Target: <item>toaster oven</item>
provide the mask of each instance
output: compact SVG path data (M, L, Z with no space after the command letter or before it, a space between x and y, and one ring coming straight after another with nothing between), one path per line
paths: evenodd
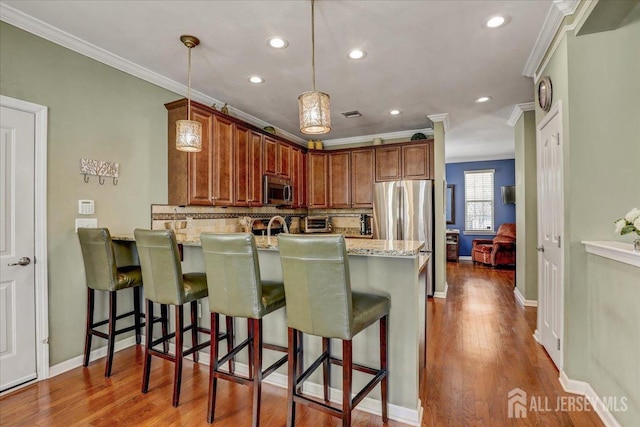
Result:
M301 223L301 231L304 233L327 233L331 232L331 226L330 221L328 216L308 216L303 218L303 220Z

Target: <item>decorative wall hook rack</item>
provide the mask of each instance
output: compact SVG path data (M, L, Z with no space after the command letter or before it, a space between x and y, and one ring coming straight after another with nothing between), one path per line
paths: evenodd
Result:
M98 176L98 181L100 185L104 185L105 181L105 177L109 177L113 179L113 185L118 185L119 167L119 163L115 162L101 161L89 159L80 159L80 173L84 175L84 182L89 184L90 176Z

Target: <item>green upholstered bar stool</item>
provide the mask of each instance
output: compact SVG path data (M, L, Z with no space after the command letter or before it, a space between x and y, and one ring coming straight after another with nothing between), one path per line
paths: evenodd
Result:
M295 422L295 404L300 403L341 418L343 426L351 426L351 411L377 384L381 382L382 417L384 422L388 422L387 411L387 318L390 307L390 298L351 290L349 267L345 241L343 235L308 236L280 234L278 238L287 302L288 346L288 407L287 426L293 426ZM352 350L352 340L354 336L380 319L380 370L353 363ZM296 351L296 331L323 337L323 353L302 375L298 374ZM321 364L325 367L324 380L325 404L301 394L301 385ZM329 391L330 367L331 363L343 366L343 400L341 410L329 405ZM373 379L352 399L352 369L374 375ZM331 356L330 338L342 340L343 361Z
M208 292L205 273L182 273L178 247L174 232L170 230L147 230L137 229L134 231L142 272L146 305L147 325L150 324L149 319L153 312L153 303L165 304L175 306L175 332L167 334L156 340L152 339L152 330L147 326L142 388L142 393L148 392L152 356L156 356L175 363L173 397L172 404L176 408L179 403L183 357L193 353L194 363L198 361L197 352L209 346L210 342L198 343L198 332L209 334L209 330L198 326L197 318L197 301L202 298L207 298ZM175 355L154 349L156 345L167 342L175 337ZM190 304L191 318L191 325L184 326L183 304ZM192 344L190 349L183 349L183 334L191 330Z
M109 230L105 228L78 228L78 235L84 262L87 290L87 309L85 343L83 366L88 366L93 335L107 340L107 357L105 369L105 377L111 376L115 341L115 337L120 334L135 330L136 338L136 344L140 344L143 316L140 305L140 294L142 282L142 276L139 266L127 266L117 267L115 254ZM94 323L95 290L109 292L109 310L108 319ZM134 303L134 310L117 316L117 291L129 288L133 289ZM117 321L131 316L134 316L134 325L119 330L115 329ZM105 334L96 328L108 324L108 330Z
M288 348L263 343L262 328L262 317L285 306L284 288L282 283L262 281L254 236L248 233L208 234L203 232L201 239L209 290L209 305L211 313L211 352L208 417L208 423L213 422L215 409L217 378L253 386L253 403L252 426L259 427L261 392L261 380L288 361L286 355L279 359L274 364L262 371L262 348L286 352ZM248 318L248 338L220 358L218 351L218 342L219 314L232 317ZM249 377L243 377L219 370L220 366L232 359L246 346L249 351Z

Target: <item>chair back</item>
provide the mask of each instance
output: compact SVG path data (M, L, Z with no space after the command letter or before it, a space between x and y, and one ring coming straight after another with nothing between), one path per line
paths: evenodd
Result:
M287 303L287 320L288 326L308 334L332 338L351 339L353 330L352 297L348 261L344 236L338 235L307 236L303 235L279 234L278 239Z
M136 229L134 231L142 273L145 298L157 303L179 305L186 302L180 258L176 238L173 230L150 230Z
M264 309L262 302L262 289L258 258L254 236L248 233L226 233L214 234L204 233L200 235L204 257L209 293L209 311L235 317L241 317L258 319L262 317Z
M93 289L105 291L115 291L118 283L115 255L109 230L106 228L78 228L78 236L80 243L84 262L86 281L87 286Z

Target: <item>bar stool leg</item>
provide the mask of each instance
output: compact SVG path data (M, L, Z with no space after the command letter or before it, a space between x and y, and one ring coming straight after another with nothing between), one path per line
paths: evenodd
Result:
M140 286L133 287L134 299L134 317L136 336L136 345L140 345L141 343L142 322L141 321L141 291L142 287Z
M90 288L87 288L87 314L86 323L85 344L83 365L84 367L88 366L90 357L91 346L92 338L92 333L94 310L94 289Z
M219 314L215 313L211 313L210 319L211 325L211 334L210 338L211 342L210 359L209 386L208 412L207 419L208 423L212 423L214 418L217 386L217 377L215 376L215 372L218 368L218 347L219 325Z
M183 358L183 305L175 305L175 344L176 348L175 353L175 361L174 382L173 397L172 406L177 407L179 403L181 384L181 378Z
M193 301L190 303L191 319L191 327L192 343L192 347L195 348L198 344L198 320L197 313L198 309L197 305L197 301ZM195 363L198 363L198 353L199 352L195 351L192 356Z
M233 317L229 316L225 316L226 327L227 335L227 353L230 353L234 347L234 332ZM229 361L229 373L233 374L235 370L235 358L231 358ZM250 376L251 378L251 371Z
M251 361L253 360L253 341L250 341L247 347L248 351L248 360ZM253 365L252 363L248 363L248 374L249 378L253 378L254 373L253 372ZM253 319L247 318L247 329L250 337L251 335L252 329L252 325L251 320Z
M262 321L259 319L249 319L252 326L251 331L253 346L253 359L252 363L254 371L253 380L253 406L252 427L259 427L259 419L261 399L262 369Z
M117 298L116 291L109 291L109 310L108 331L108 335L107 339L108 343L107 348L107 359L105 369L105 377L109 377L111 374L114 351L115 344L116 328L117 306Z
M303 333L300 331L296 331L297 335L297 347L296 345L297 353L297 372L296 374L298 378L301 377L304 371L304 365L303 342ZM302 393L302 383L296 387L298 393Z
M323 363L323 376L324 398L325 402L329 402L330 398L331 369L330 356L331 358L331 343L329 338L323 338L322 341L323 349L323 353L326 353L327 356Z
M164 304L161 304L161 326L162 336L165 337L168 335L168 305ZM163 351L166 355L169 351L169 341L164 341L163 344Z
M342 424L343 427L351 427L352 400L351 396L352 388L352 340L343 340L343 391Z
M287 427L293 427L295 422L295 406L294 395L297 389L296 384L298 377L298 357L297 352L299 343L298 340L299 332L292 328L288 328L288 384L287 407Z
M142 393L147 393L148 391L150 373L151 365L151 356L149 352L151 347L153 331L153 302L147 299L146 302L145 334L145 342L144 359L143 370Z
M387 338L387 316L385 316L380 319L380 340L381 344L380 353L380 368L387 373L381 382L381 389L382 419L384 423L388 422L388 401L387 390L388 382L387 359L388 355Z

